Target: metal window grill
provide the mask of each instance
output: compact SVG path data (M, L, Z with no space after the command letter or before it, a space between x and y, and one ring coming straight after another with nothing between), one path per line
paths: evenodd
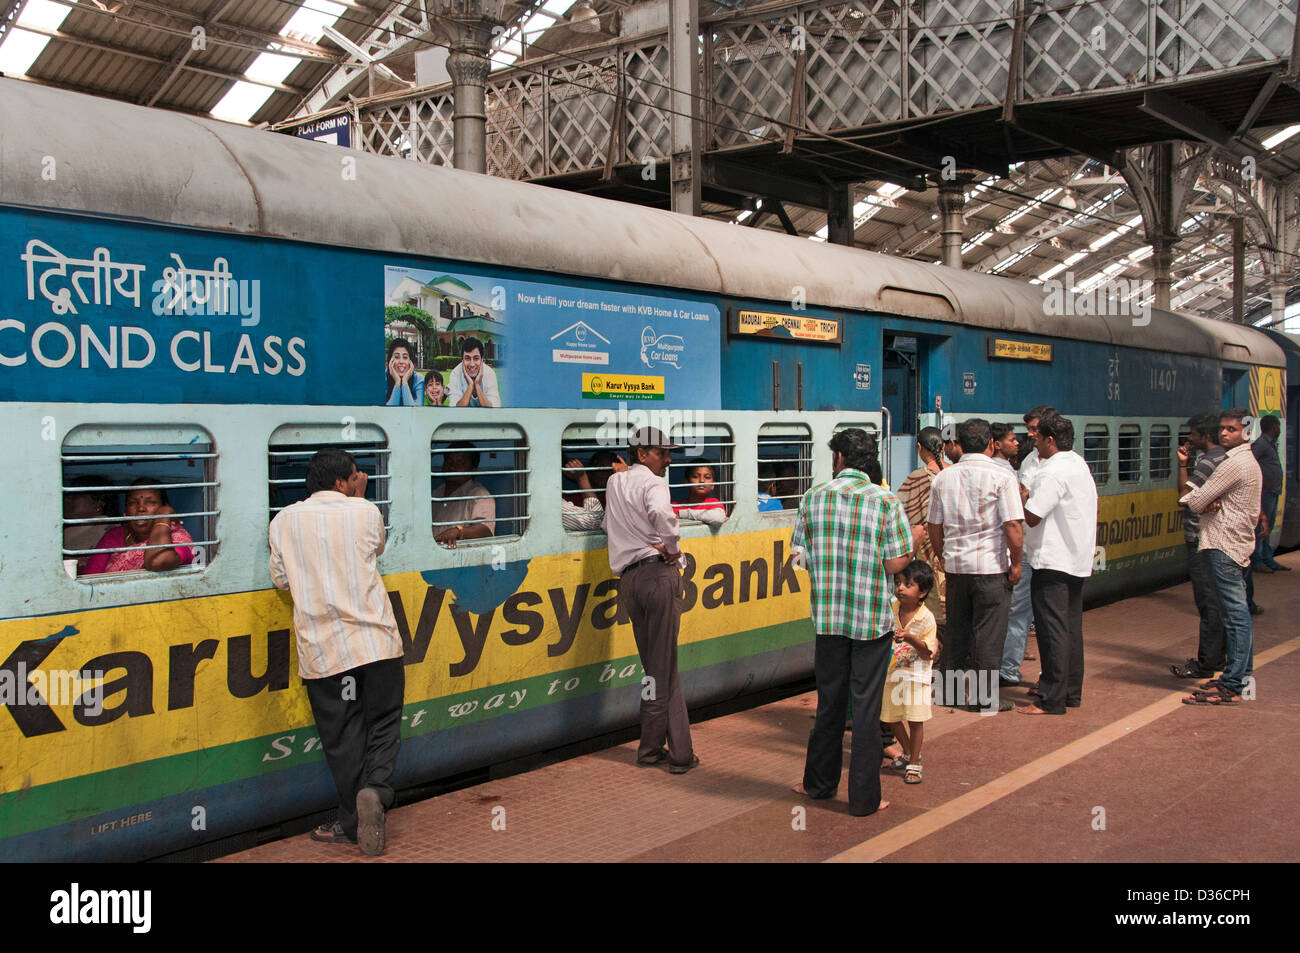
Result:
M1152 425L1149 436L1149 475L1152 480L1163 480L1169 478L1172 472L1173 465L1172 446L1170 434L1170 428L1166 425Z
M514 425L450 424L438 428L431 441L431 528L434 535L456 525L475 523L473 519L454 519L448 505L482 499L480 495L461 491L462 483L449 490L446 485L449 478L467 477L482 486L493 503L494 512L492 534L484 540L466 540L458 546L524 536L529 524L531 508L529 447L525 433ZM468 470L451 470L447 462L448 455L457 452L478 454L478 465ZM472 445L467 447L454 446L462 443Z
M1126 424L1120 427L1118 435L1117 456L1119 482L1135 482L1140 480L1142 475L1142 437L1140 425Z
M614 443L602 428L589 425L571 425L564 431L561 444L562 488L567 493L581 491L577 479L580 474L585 474L592 485L589 491L603 507L606 489L598 484L612 471L611 465L601 466L592 458L599 452L611 452L626 465L634 458L625 442ZM566 532L576 535L602 535L602 529L570 529L566 527ZM580 465L575 467L568 466L569 461L577 460Z
M757 442L757 452L759 493L767 493L769 486L778 492L770 493L771 498L781 503L781 509L761 510L766 516L797 509L799 501L811 485L813 444L810 427L800 424L767 424L760 427Z
M352 423L343 428L333 424L286 425L277 429L270 438L268 449L268 520L272 519L286 507L309 497L306 482L307 469L312 457L322 449L335 449L346 451L353 456L358 470L367 474L366 498L380 509L386 532L391 531L391 479L387 435L377 425Z
M1110 476L1109 459L1109 430L1106 424L1091 424L1085 426L1084 443L1084 458L1092 473L1095 483L1099 486L1107 484Z
M713 470L715 490L714 494L724 505L726 512L730 517L734 502L734 440L729 426L715 424L676 425L669 430L673 442L682 445L682 461L674 461L668 472L669 486L675 505L686 502L693 484L688 477L696 466L707 465ZM683 523L693 525L700 521L684 518Z
M64 512L62 557L66 571L71 577L83 573L91 556L143 550L147 552L175 548L177 544L101 545L104 535L114 528L141 519L140 515L126 515L127 497L133 491L158 491L173 511L167 518L180 524L193 540L186 545L193 555L188 567L203 568L219 551L217 458L210 435L197 427L157 425L85 425L68 433L61 449L62 494ZM132 578L156 573L143 570L93 578Z

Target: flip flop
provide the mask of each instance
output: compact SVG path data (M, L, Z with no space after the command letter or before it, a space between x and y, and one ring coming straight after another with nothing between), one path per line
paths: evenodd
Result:
M1220 687L1211 691L1195 691L1189 696L1182 699L1183 703L1189 705L1213 707L1238 707L1240 697L1226 689Z

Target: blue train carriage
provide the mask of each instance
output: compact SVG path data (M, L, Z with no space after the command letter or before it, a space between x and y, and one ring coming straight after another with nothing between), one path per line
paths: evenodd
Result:
M641 673L599 532L565 530L559 510L562 462L617 444L631 425L660 422L711 465L729 518L718 529L690 522L682 663L692 705L786 682L812 670L806 578L789 564L788 540L796 497L831 474L825 443L840 426L875 428L894 472L907 471L916 427L952 415L1014 420L1029 402L1055 402L1084 425L1096 421L1113 483L1102 517L1118 527L1102 587L1121 560L1177 547L1175 531L1139 535L1128 519L1172 512L1172 477L1133 472L1132 419L1143 465L1230 365L1246 374L1281 359L1259 335L1157 313L1149 326L1051 313L1039 291L1007 282L447 170L427 168L8 81L0 88L0 385L25 494L6 508L0 687L24 688L0 717L0 834L9 858L152 857L325 807L334 798L297 672L289 599L268 584L266 523L302 494L305 460L322 445L354 451L391 531L381 563L407 650L407 703L398 784L414 785L635 723ZM191 539L192 561L175 571L87 574L80 562L128 548L73 541L73 531L124 525L124 493L140 479L165 491ZM446 456L461 440L475 444L474 476L494 499L493 536L448 551L432 537L452 521L435 500L466 472L451 470ZM493 370L483 406L456 407L458 372L470 358ZM1128 363L1156 360L1170 372L1141 393L1116 385ZM102 508L87 517L72 502L89 496ZM104 672L88 692L73 674ZM154 161L155 142L170 143L166 164Z

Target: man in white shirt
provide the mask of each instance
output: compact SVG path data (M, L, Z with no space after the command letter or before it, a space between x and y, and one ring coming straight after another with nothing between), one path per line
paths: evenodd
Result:
M337 820L312 832L311 839L329 843L357 843L369 856L381 853L385 845L385 813L396 797L391 781L399 748L404 685L403 648L386 588L377 569L377 557L384 552L386 537L382 516L374 504L364 499L367 475L357 470L351 454L328 448L312 456L305 481L311 497L282 509L269 526L270 574L275 587L291 591L300 676L305 684L325 758L340 797Z
M495 372L484 360L482 354L483 344L473 336L461 340L462 360L448 375L449 405L455 407L473 406L490 407L501 407L501 402Z
M1001 687L1014 687L1022 684L1021 665L1025 659L1029 628L1033 619L1031 599L1032 568L1026 559L1022 564L1023 572L1020 580L1013 589L1006 638L1004 644L1000 675ZM1032 482L1041 464L1036 445L1025 457L1016 473L1022 502L1028 498ZM1045 405L1034 408L1023 415L1030 442L1036 442L1038 421L1043 416L1057 413L1053 407Z
M959 461L934 476L926 527L935 553L942 561L947 580L946 599L947 623L940 659L943 668L946 703L978 708L968 697L952 698L969 664L975 670L977 683L983 677L990 696L996 697L995 683L1003 652L1011 590L1021 574L1023 511L1014 476L992 462L993 444L989 422L975 417L957 424L957 439L962 451ZM1010 710L1010 702L998 710Z
M1017 709L1022 715L1065 714L1067 708L1081 705L1084 671L1082 591L1085 579L1091 575L1095 545L1098 496L1093 478L1085 460L1073 451L1074 429L1070 420L1051 413L1038 419L1036 447L1041 463L1025 506L1025 538L1026 560L1032 567L1031 596L1042 663L1036 703Z
M681 775L700 763L693 750L686 704L678 672L678 641L681 611L682 583L678 567L684 558L679 546L680 530L665 477L673 449L679 449L659 429L644 427L631 436L628 447L635 460L628 470L612 474L606 486L605 521L610 567L619 577L619 600L628 612L645 674L640 711L641 733L637 765L650 766L668 761L670 773Z

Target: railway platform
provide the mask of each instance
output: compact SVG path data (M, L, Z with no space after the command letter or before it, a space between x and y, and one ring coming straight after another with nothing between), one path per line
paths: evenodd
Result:
M633 742L395 808L388 816L388 846L382 857L368 858L355 847L313 843L305 833L227 856L218 862L698 862L731 861L789 862L1103 862L1293 861L1300 853L1300 829L1293 822L1300 798L1300 625L1300 572L1256 576L1256 598L1265 613L1255 618L1256 698L1227 711L1181 704L1192 684L1170 675L1169 665L1195 654L1195 613L1189 583L1093 609L1085 614L1087 673L1083 706L1062 717L1027 718L1011 712L988 716L936 706L926 731L924 783L913 786L886 772L881 781L889 808L863 819L848 815L844 783L834 801L809 801L790 790L800 780L816 694L808 693L692 725L700 766L682 777L635 766ZM1026 688L1014 688L1002 695L1024 705ZM1290 553L1279 561L1300 571L1300 553ZM1037 678L1038 662L1025 662L1025 679Z

